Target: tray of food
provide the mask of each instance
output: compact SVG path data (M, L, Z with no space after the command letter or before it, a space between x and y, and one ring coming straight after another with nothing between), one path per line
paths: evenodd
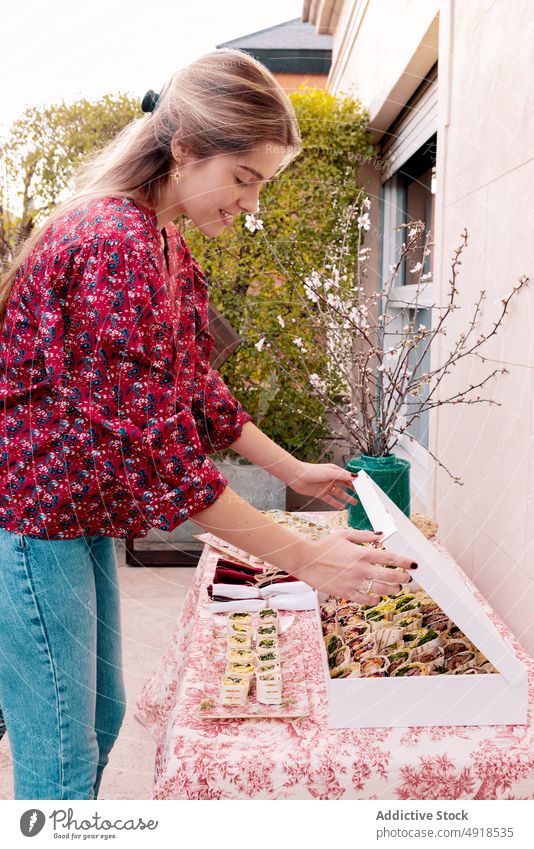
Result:
M203 695L200 705L200 716L204 719L284 718L306 716L309 712L309 702L305 676L305 666L299 618L292 616L280 616L277 610L266 608L253 613L244 611L214 615Z
M403 589L395 596L383 596L375 606L367 606L331 597L320 604L321 624L331 678L373 678L433 675L476 675L496 673L496 669L469 639L439 607L422 588L413 592Z

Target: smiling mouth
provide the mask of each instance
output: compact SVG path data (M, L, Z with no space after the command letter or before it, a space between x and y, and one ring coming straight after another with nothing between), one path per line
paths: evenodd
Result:
M225 224L229 224L232 223L233 219L234 216L230 215L229 213L221 209L219 210L221 217L225 223Z

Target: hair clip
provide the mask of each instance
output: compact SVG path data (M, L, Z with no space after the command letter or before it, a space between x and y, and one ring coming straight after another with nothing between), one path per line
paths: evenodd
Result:
M158 103L160 96L159 94L152 90L149 90L144 96L141 103L141 108L144 113L152 113L155 109Z

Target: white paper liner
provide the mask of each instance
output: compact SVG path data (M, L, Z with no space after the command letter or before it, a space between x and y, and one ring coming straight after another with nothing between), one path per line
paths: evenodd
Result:
M282 701L282 678L280 674L262 673L256 677L256 700L263 704L280 704Z
M402 638L403 631L396 627L394 623L390 623L388 626L381 628L374 633L374 637L376 642L377 648L381 653L385 653L386 647Z

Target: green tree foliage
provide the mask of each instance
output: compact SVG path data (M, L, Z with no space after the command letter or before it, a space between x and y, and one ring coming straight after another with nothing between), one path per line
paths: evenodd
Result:
M63 102L42 108L29 106L13 124L7 139L0 149L0 267L7 267L19 243L27 237L35 225L39 225L62 198L75 169L84 157L102 147L133 119L140 116L139 100L123 94L105 95L95 103L84 99L68 104Z
M357 251L357 228L343 241L344 213L359 194L358 174L360 162L375 153L366 130L367 116L359 101L346 97L336 97L320 89L299 89L292 97L301 129L303 144L302 154L273 182L262 189L260 214L264 230L248 231L245 219L237 221L217 239L208 239L191 227L185 233L192 252L203 267L210 284L210 298L240 333L243 344L221 369L224 378L264 432L300 459L315 460L321 440L329 436L320 401L297 385L287 367L280 364L267 349L261 349L261 338L276 334L278 344L287 354L286 364L307 357L310 371L321 374L325 358L314 356L315 345L311 338L312 331L302 305L304 294L303 280L315 269L324 273L328 253L345 251L347 269L354 267ZM293 273L283 273L290 266Z

